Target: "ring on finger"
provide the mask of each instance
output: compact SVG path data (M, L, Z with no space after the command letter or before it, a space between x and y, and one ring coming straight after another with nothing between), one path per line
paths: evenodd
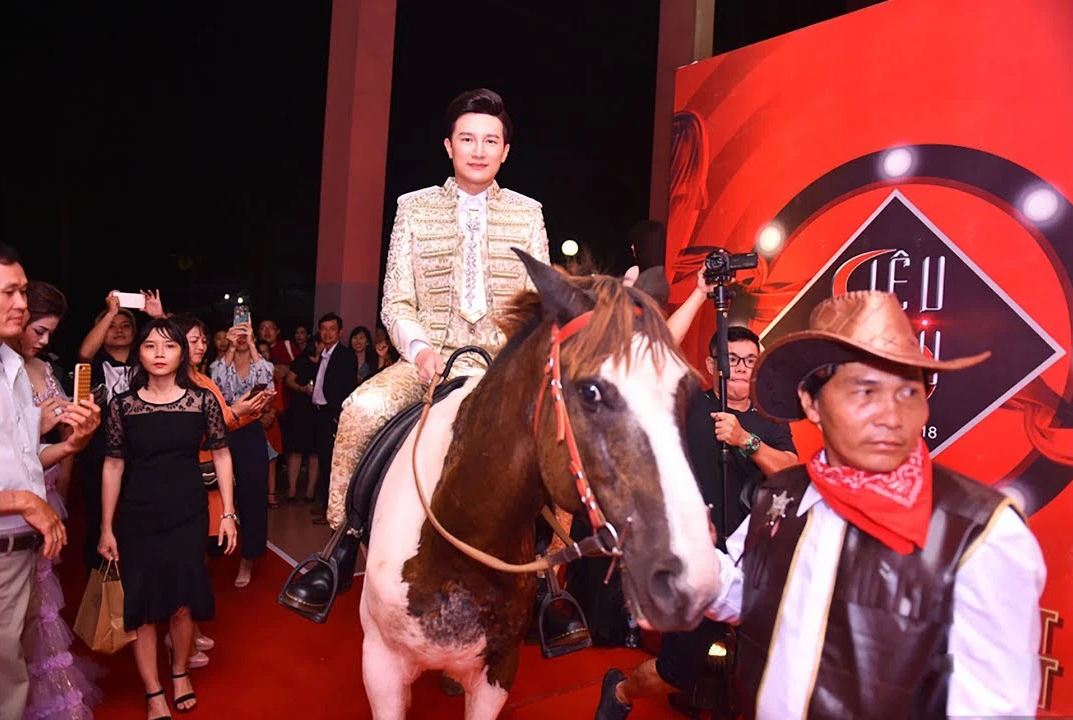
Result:
M63 413L63 409L59 407L55 407L53 410L54 416L58 417L62 415Z

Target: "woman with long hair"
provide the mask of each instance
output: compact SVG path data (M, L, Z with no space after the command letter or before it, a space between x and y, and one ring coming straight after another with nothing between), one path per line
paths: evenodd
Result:
M240 588L246 587L251 579L253 562L267 552L268 512L268 480L269 464L267 439L262 424L256 421L231 432L228 440L237 480L236 501L242 525L241 544L242 557L234 584ZM274 368L269 360L261 357L255 348L252 324L246 322L232 327L228 332L229 346L211 377L222 392L226 402L232 404L253 390L274 390Z
M106 423L107 453L103 470L102 494L103 516L98 552L108 560L120 562L124 598L124 624L127 630L137 632L133 654L145 688L150 719L169 717L157 666L157 622L168 621L174 645L171 662L175 709L186 713L198 703L188 673L188 661L193 640L194 621L210 620L214 614L214 599L204 556L209 525L207 497L198 461L203 438L212 455L224 507L216 541L229 553L236 547L238 535L232 490L233 476L222 408L212 393L196 385L189 376L189 346L179 326L169 319L155 319L142 328L132 350L139 363L132 377L130 389L110 401Z
M99 672L89 661L70 654L71 631L59 613L65 604L61 587L52 567L60 560L50 561L42 552L37 559L29 616L37 621L27 624L23 634L29 677L29 701L23 717L27 720L91 720L91 707L101 700L101 692L89 679ZM37 356L48 346L67 309L66 296L57 288L41 281L31 281L27 289L28 323L13 347L24 359L24 366L31 383L34 404L41 409L41 432L43 436L55 430L63 437L70 433L67 425L57 425L62 410L70 401L53 373L51 365ZM45 470L44 478L48 502L61 518L66 519L65 499L73 456Z

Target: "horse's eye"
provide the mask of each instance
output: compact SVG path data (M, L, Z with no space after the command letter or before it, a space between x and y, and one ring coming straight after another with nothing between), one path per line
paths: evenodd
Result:
M577 387L578 393L584 404L591 409L598 407L603 402L603 395L600 388L596 383L589 381L581 382Z

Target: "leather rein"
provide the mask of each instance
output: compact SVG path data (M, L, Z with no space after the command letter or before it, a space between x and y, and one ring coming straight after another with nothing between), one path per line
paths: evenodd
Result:
M596 499L583 466L570 422L561 380L560 345L588 325L593 313L589 311L576 317L560 328L558 324L553 324L551 330L551 345L544 371L544 378L534 411L533 432L536 437L546 391L550 388L556 415L558 444L565 443L569 454L569 469L593 529L592 535L578 542L574 541L561 526L547 506L542 507L542 515L566 547L550 555L544 555L526 564L508 563L469 544L449 532L437 519L424 492L419 474L418 451L420 439L429 413L431 409L436 388L449 372L451 365L447 365L443 374L434 377L423 399L424 406L418 423L412 455L412 464L417 492L428 520L444 539L470 558L494 570L519 574L544 571L586 556L610 555L613 559L611 570L623 553L622 549L629 527L620 535L604 515Z

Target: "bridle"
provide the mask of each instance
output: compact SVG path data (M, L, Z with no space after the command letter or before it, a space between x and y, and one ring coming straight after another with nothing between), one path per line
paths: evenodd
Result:
M435 516L426 497L419 477L418 450L420 438L433 402L434 392L443 376L434 377L423 400L424 406L417 427L412 456L413 470L417 492L429 521L445 540L472 559L496 570L518 574L544 571L586 556L608 555L613 558L609 574L623 554L623 548L632 518L627 518L627 525L621 536L606 518L597 501L582 462L570 421L562 386L560 356L561 345L587 326L594 314L590 310L574 318L561 327L556 323L552 323L550 351L544 369L544 377L535 407L532 432L537 435L545 395L549 387L556 415L558 444L565 442L569 457L569 469L593 530L593 535L576 542L566 533L546 506L542 508L542 514L565 545L561 550L524 564L507 563L461 540L445 529Z

